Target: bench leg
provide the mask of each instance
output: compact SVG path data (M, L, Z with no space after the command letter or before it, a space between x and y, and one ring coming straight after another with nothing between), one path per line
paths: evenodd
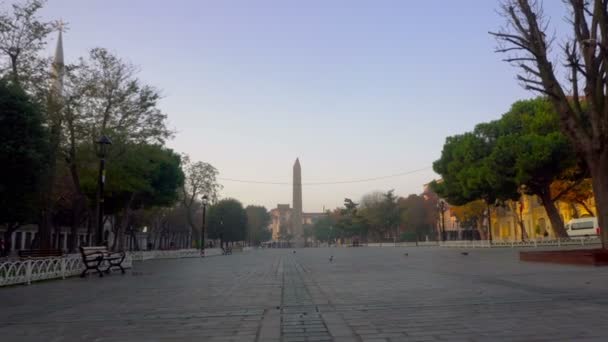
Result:
M80 275L81 278L84 278L86 276L87 272L89 269L87 268L86 267Z
M97 273L98 271L99 277L103 277L103 273L99 266L97 267L96 268Z

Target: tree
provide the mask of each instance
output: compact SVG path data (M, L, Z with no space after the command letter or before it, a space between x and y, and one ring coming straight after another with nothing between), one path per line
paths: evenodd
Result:
M246 231L247 219L247 215L241 203L235 199L227 198L229 199L224 199L211 206L209 212L209 237L213 239L220 239L222 243L225 242L244 241L247 236Z
M398 203L400 215L400 225L404 227L404 232L407 238L417 241L421 240L423 236L427 236L431 234L436 221L435 219L434 208L430 208L426 205L425 200L422 196L412 194L405 198L399 198Z
M269 213L267 209L262 206L258 206L250 205L245 208L247 219L247 236L250 244L258 245L262 242L270 240L271 236L268 226L271 218Z
M483 226L483 222L485 214L487 207L486 203L482 200L477 200L458 206L454 206L450 207L450 211L454 214L461 226L467 226L474 227L479 233L482 240L486 240L486 232Z
M336 239L338 235L338 230L334 228L335 223L329 212L328 215L323 217L316 221L313 225L313 235L316 241L327 242L332 241Z
M60 111L63 136L61 138L61 155L68 165L75 190L76 197L72 209L76 217L83 215L87 207L86 198L80 182L80 150L95 142L103 134L111 136L115 145L128 144L162 144L171 134L166 125L166 116L158 109L157 104L160 97L159 92L152 87L144 84L136 77L136 67L102 48L95 48L90 51L87 58L80 58L78 64L66 66L62 103ZM77 224L72 227L72 236L76 237ZM98 197L93 203L98 203ZM75 222L81 222L78 218Z
M48 60L40 57L40 53L45 49L47 36L58 27L57 23L41 21L37 14L44 5L46 1L34 0L29 0L21 4L12 4L12 12L0 14L0 52L6 58L1 62L2 73L9 76L11 81L27 90L32 94L41 94L40 87L46 88L48 78L47 67L49 65ZM41 100L44 95L36 98Z
M594 212L588 202L593 198L592 185L591 179L585 178L586 179L579 180L563 179L557 180L551 184L551 192L553 197L571 205L576 212L577 217L588 215L589 216L595 216ZM579 212L577 205L582 207L585 211L583 213Z
M216 177L219 173L217 169L210 164L202 162L192 162L188 156L184 154L182 157L182 167L185 175L184 186L182 187L181 200L183 206L187 209L186 216L190 228L196 241L200 240L200 232L202 232L202 216L199 221L195 219L195 214L198 208L202 206L199 200L205 194L212 203L217 201L219 190L223 187L217 183ZM200 226L200 230L196 228Z
M139 145L129 144L114 146L108 159L106 180L105 211L106 215L116 215L118 222L114 227L115 239L113 243L113 249L123 250L123 237L127 227L129 226L133 211L138 209L172 205L178 200L179 190L183 185L183 173L180 166L181 157L171 150L158 145L143 144ZM83 163L80 171L83 176L81 180L84 191L91 199L95 198L97 191L97 163L92 153L83 150L81 159ZM90 160L86 162L87 155Z
M385 238L389 235L392 235L395 240L398 234L400 215L399 208L397 204L397 196L394 195L394 190L390 190L385 193L379 192L374 192L364 195L361 201L361 215L364 221L368 223L370 231L378 238Z
M516 102L506 114L496 122L499 134L488 160L491 170L502 177L507 175L522 193L535 195L540 198L556 235L562 237L567 237L563 222L555 204L555 199L551 194L550 188L552 183L566 172L577 165L578 161L571 144L559 130L558 126L559 120L549 101L544 98ZM521 220L521 228L525 231Z
M25 223L34 222L39 205L38 196L41 184L41 178L48 164L47 153L47 132L43 125L43 119L41 111L18 86L9 85L4 81L0 81L0 166L0 224L6 225L4 240L9 241L13 232ZM7 243L7 247L11 245Z
M443 183L434 185L436 191L452 204L463 205L477 199L484 199L487 205L503 202L516 201L522 194L531 194L540 197L557 236L567 236L562 220L554 203L556 199L551 194L550 187L553 182L563 176L565 172L577 165L577 158L568 140L558 129L558 118L550 103L544 97L536 99L516 102L509 111L498 120L477 125L472 132L446 139L441 159L434 163L435 170L443 176ZM521 220L521 227L525 234L525 229Z
M491 208L497 200L506 200L518 198L517 186L513 181L512 175L494 172L487 160L497 139L496 124L478 124L475 131L446 138L440 159L433 163L433 169L442 176L441 182L433 181L430 185L432 190L452 205L464 205L472 201L480 199L486 203L487 217L490 217Z
M42 248L48 248L50 241L50 231L52 224L52 217L55 213L53 206L55 199L53 188L57 181L56 177L57 169L56 165L61 133L61 117L59 113L61 104L56 95L60 92L59 77L63 69L63 63L62 58L55 60L55 72L51 75L48 70L50 59L40 57L46 45L46 38L56 27L61 26L56 23L41 21L38 16L39 11L46 2L37 0L28 0L21 4L13 4L11 12L0 14L0 72L3 78L11 81L14 85L19 86L27 93L32 96L32 100L40 106L46 119L45 125L48 129L47 153L48 157L48 164L42 177L43 182L40 187L40 208L38 237ZM50 88L52 82L55 86Z
M574 0L565 1L569 14L573 35L567 38L561 50L561 56L553 55L552 43L556 40L550 35L549 21L544 17L541 4L527 0L504 0L501 9L507 23L505 28L497 32L490 32L499 42L498 52L509 54L506 60L522 71L517 77L525 88L546 95L553 105L560 118L560 127L585 161L591 175L601 233L603 249L608 249L608 177L608 100L608 52L608 29L607 0L586 1ZM562 59L568 73L568 78L561 77L551 61Z

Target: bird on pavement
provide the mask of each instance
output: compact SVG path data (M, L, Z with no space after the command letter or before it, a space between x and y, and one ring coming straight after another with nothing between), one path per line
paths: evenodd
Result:
M334 255L330 256L329 260L331 264L333 261L333 256Z
M461 254L465 256L469 254L468 252L462 252Z
M408 256L408 253L405 253L402 255L407 256Z

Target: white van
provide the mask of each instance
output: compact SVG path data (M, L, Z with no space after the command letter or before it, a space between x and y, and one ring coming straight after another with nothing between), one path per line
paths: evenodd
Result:
M596 217L586 217L584 218L572 219L567 223L565 227L567 231L569 237L592 237L599 236L599 228L598 221Z

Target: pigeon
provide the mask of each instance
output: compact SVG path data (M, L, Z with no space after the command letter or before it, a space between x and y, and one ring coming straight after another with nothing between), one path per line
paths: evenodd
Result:
M461 254L465 256L469 254L468 252L462 252Z
M334 255L330 256L329 260L331 264L333 261L333 256Z
M407 256L408 256L408 253L405 253L402 255Z
M293 253L294 254L297 252L294 250Z

